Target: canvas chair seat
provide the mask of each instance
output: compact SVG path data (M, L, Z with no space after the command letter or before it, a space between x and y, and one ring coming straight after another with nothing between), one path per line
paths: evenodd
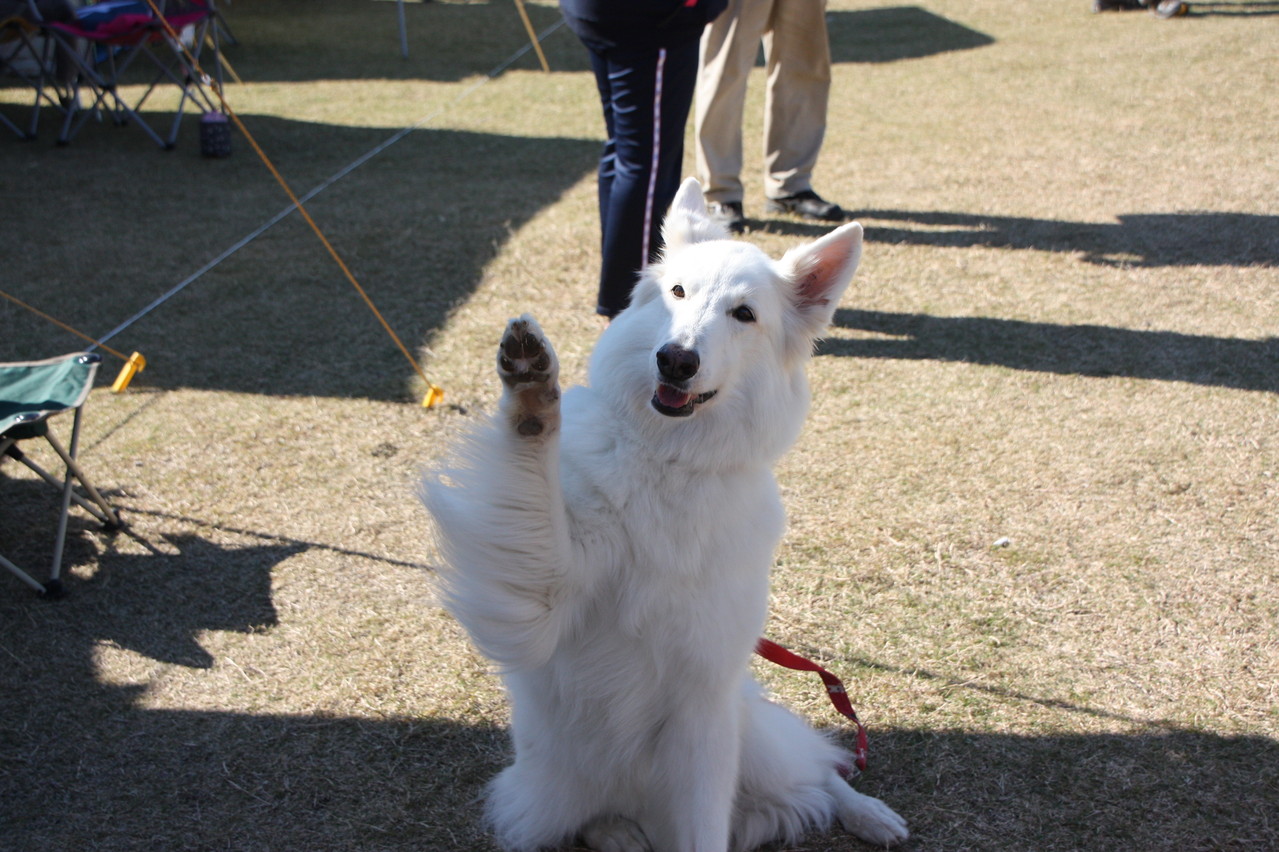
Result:
M0 364L0 462L9 457L33 471L44 481L61 490L62 498L49 581L42 583L1 554L0 564L43 596L56 597L62 593L61 565L70 505L74 502L111 530L120 527L119 515L90 482L76 459L83 407L91 390L101 356L89 353L72 353L43 361ZM19 442L43 438L65 464L65 475L60 479L27 456L19 447ZM75 412L69 442L65 448L50 428L49 419L66 411ZM86 494L82 495L73 488L77 481Z

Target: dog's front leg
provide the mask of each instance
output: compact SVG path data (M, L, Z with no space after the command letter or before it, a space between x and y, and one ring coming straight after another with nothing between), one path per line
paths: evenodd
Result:
M503 552L495 557L504 568L499 573L500 588L489 588L492 596L510 596L510 607L500 616L506 620L509 644L499 661L509 664L515 654L521 666L542 663L555 649L564 615L562 605L571 556L559 465L560 409L559 364L552 345L530 313L508 321L497 351L497 373L503 384L498 427L500 452L493 460L501 470L499 492L489 498L503 530L487 533ZM490 597L484 604L495 616L499 613Z
M657 764L665 768L663 783L650 794L649 807L657 811L644 824L655 850L678 850L682 852L720 852L729 848L731 814L736 787L740 755L740 720L732 703L702 704L698 702L682 709L665 724L658 748Z
M560 396L556 355L531 315L510 320L498 349L497 370L504 386L498 417L461 449L463 464L426 480L423 499L435 519L446 564L441 567L440 577L446 605L468 630L479 649L504 668L523 669L543 664L555 650L566 614L562 605L574 572L559 470Z

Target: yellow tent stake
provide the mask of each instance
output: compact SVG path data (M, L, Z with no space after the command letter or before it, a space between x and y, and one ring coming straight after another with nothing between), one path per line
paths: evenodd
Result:
M114 382L112 386L112 393L122 393L127 387L136 373L145 369L146 359L140 353L135 351L127 360Z
M169 22L164 18L154 0L146 0L149 6L173 43L179 45L196 73L216 95L222 109L243 135L263 163L274 177L299 213L310 227L385 330L429 389L423 405L430 408L442 397L442 391L430 382L424 371L382 315L341 257L284 178L228 103L220 86L205 73L191 51L185 47Z
M426 408L430 408L442 401L444 397L444 392L440 387L431 384L422 402L422 406Z

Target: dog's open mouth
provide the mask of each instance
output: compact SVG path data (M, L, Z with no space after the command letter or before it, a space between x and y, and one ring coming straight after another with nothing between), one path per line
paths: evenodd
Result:
M717 392L713 390L696 396L681 390L669 384L659 383L656 391L651 401L652 406L661 414L672 417L685 417L691 415L696 407L715 396Z

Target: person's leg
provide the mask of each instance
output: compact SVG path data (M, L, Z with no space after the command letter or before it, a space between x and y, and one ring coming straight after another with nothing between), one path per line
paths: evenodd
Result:
M825 0L776 0L768 33L764 37L768 83L765 108L765 196L776 199L812 190L812 174L824 136L831 78L829 44L825 18Z
M653 159L652 199L647 209L648 237L646 247L648 262L657 260L663 247L661 227L666 214L682 182L684 175L684 146L687 123L692 106L699 61L698 41L694 40L666 49L661 82L661 94L654 121L658 126L654 137L659 147L659 155Z
M608 192L601 191L602 262L598 312L610 318L625 307L639 271L658 255L661 221L679 185L682 166L684 132L693 92L697 60L696 41L676 47L651 51L612 50L607 57L607 87L610 103L605 110L611 117L611 159L601 165L601 187L607 179Z
M595 77L600 98L606 133L606 139L597 168L597 189L602 249L604 244L604 235L608 233L609 227L608 216L611 208L610 199L615 170L615 129L610 64L603 54L586 45ZM601 292L603 288L603 277L601 277Z
M743 194L741 179L743 134L742 129L743 112L749 74L754 64L768 19L772 0L729 0L727 7L703 32L696 93L695 126L697 171L707 201L719 203L742 202Z

